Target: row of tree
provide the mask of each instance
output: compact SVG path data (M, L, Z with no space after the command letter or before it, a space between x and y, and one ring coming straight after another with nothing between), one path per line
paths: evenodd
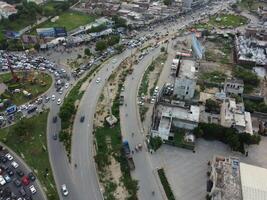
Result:
M251 135L247 133L238 133L237 129L224 127L223 126L216 124L200 123L197 128L195 128L193 132L197 138L203 137L204 139L211 140L218 140L230 146L232 150L237 151L239 151L245 154L244 145L259 144L259 143L261 139L259 135Z

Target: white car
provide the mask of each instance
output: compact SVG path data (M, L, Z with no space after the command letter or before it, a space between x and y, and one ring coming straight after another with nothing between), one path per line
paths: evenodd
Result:
M69 83L66 83L65 86L66 89L68 89L69 85Z
M96 80L97 85L99 82L100 84L101 79L99 76Z
M17 162L13 161L12 160L11 165L16 169L19 165Z
M57 104L60 105L61 104L61 100L60 97L57 101Z
M67 194L69 193L65 184L64 183L61 187L62 194L65 196L69 195Z
M29 188L32 194L35 194L37 192L34 186L35 185L31 185Z
M7 159L11 161L12 159L13 161L13 156L11 154L7 153L5 156Z
M63 94L63 89L62 87L59 91L59 94Z
M6 180L3 178L4 177L0 175L0 185L2 185L2 186L6 184Z
M56 99L55 95L52 95L51 98L52 102L53 101Z

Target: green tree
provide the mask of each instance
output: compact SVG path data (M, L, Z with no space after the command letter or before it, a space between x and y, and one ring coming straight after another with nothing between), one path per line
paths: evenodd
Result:
M107 42L104 40L99 40L101 41L97 41L96 44L96 51L104 51L107 47Z
M113 35L109 37L107 41L108 46L112 46L118 43L119 43L120 40L120 36L118 35Z
M213 112L217 113L220 112L220 106L218 102L211 99L207 99L205 105L206 111L209 112Z
M90 50L91 49L87 48L84 50L84 54L88 56L92 55L91 54Z
M31 129L32 131L33 124L31 124L28 120L24 119L21 120L17 123L14 125L14 129L13 129L15 134L16 134L21 138L23 138L29 136Z
M156 136L157 137L152 137L150 138L150 142L151 146L154 151L158 150L161 146L162 144L162 139L160 137Z
M172 1L173 0L164 0L163 3L168 6L171 5Z

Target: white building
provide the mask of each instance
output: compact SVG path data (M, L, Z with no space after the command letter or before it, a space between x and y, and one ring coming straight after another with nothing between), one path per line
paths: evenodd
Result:
M17 9L14 7L16 6L14 6L2 1L0 1L0 19L3 18L8 18L10 15L15 14L17 13Z
M231 127L235 128L241 133L247 132L245 133L253 134L252 124L250 112L248 112L244 111L244 107L243 103L241 103L237 104L235 100L235 99L230 98L226 98L223 102L221 108L221 125L227 127Z
M188 109L189 108L179 107L173 107L163 106L159 105L157 109L158 109L158 116L160 119L159 123L156 128L152 131L152 135L153 137L158 136L162 138L163 140L167 140L170 138L169 137L173 136L173 133L171 133L171 128L172 126L178 128L184 129L191 130L198 126L199 121L200 109L198 106L193 106L193 105Z

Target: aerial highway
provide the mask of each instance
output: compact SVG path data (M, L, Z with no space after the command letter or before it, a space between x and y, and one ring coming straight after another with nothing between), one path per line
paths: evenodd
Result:
M92 200L97 200L102 199L102 194L100 190L94 159L94 147L93 142L94 136L92 135L94 114L95 114L97 103L103 88L105 84L105 82L112 73L112 71L116 69L124 59L131 55L131 50L126 50L121 54L114 57L103 64L100 70L88 86L82 98L78 108L74 122L72 143L71 158L72 168L75 184L78 194L75 199L84 200L88 200L88 196ZM85 119L83 123L80 122L80 119L84 115ZM98 78L100 81L99 83L95 83ZM74 168L75 163L78 167Z

